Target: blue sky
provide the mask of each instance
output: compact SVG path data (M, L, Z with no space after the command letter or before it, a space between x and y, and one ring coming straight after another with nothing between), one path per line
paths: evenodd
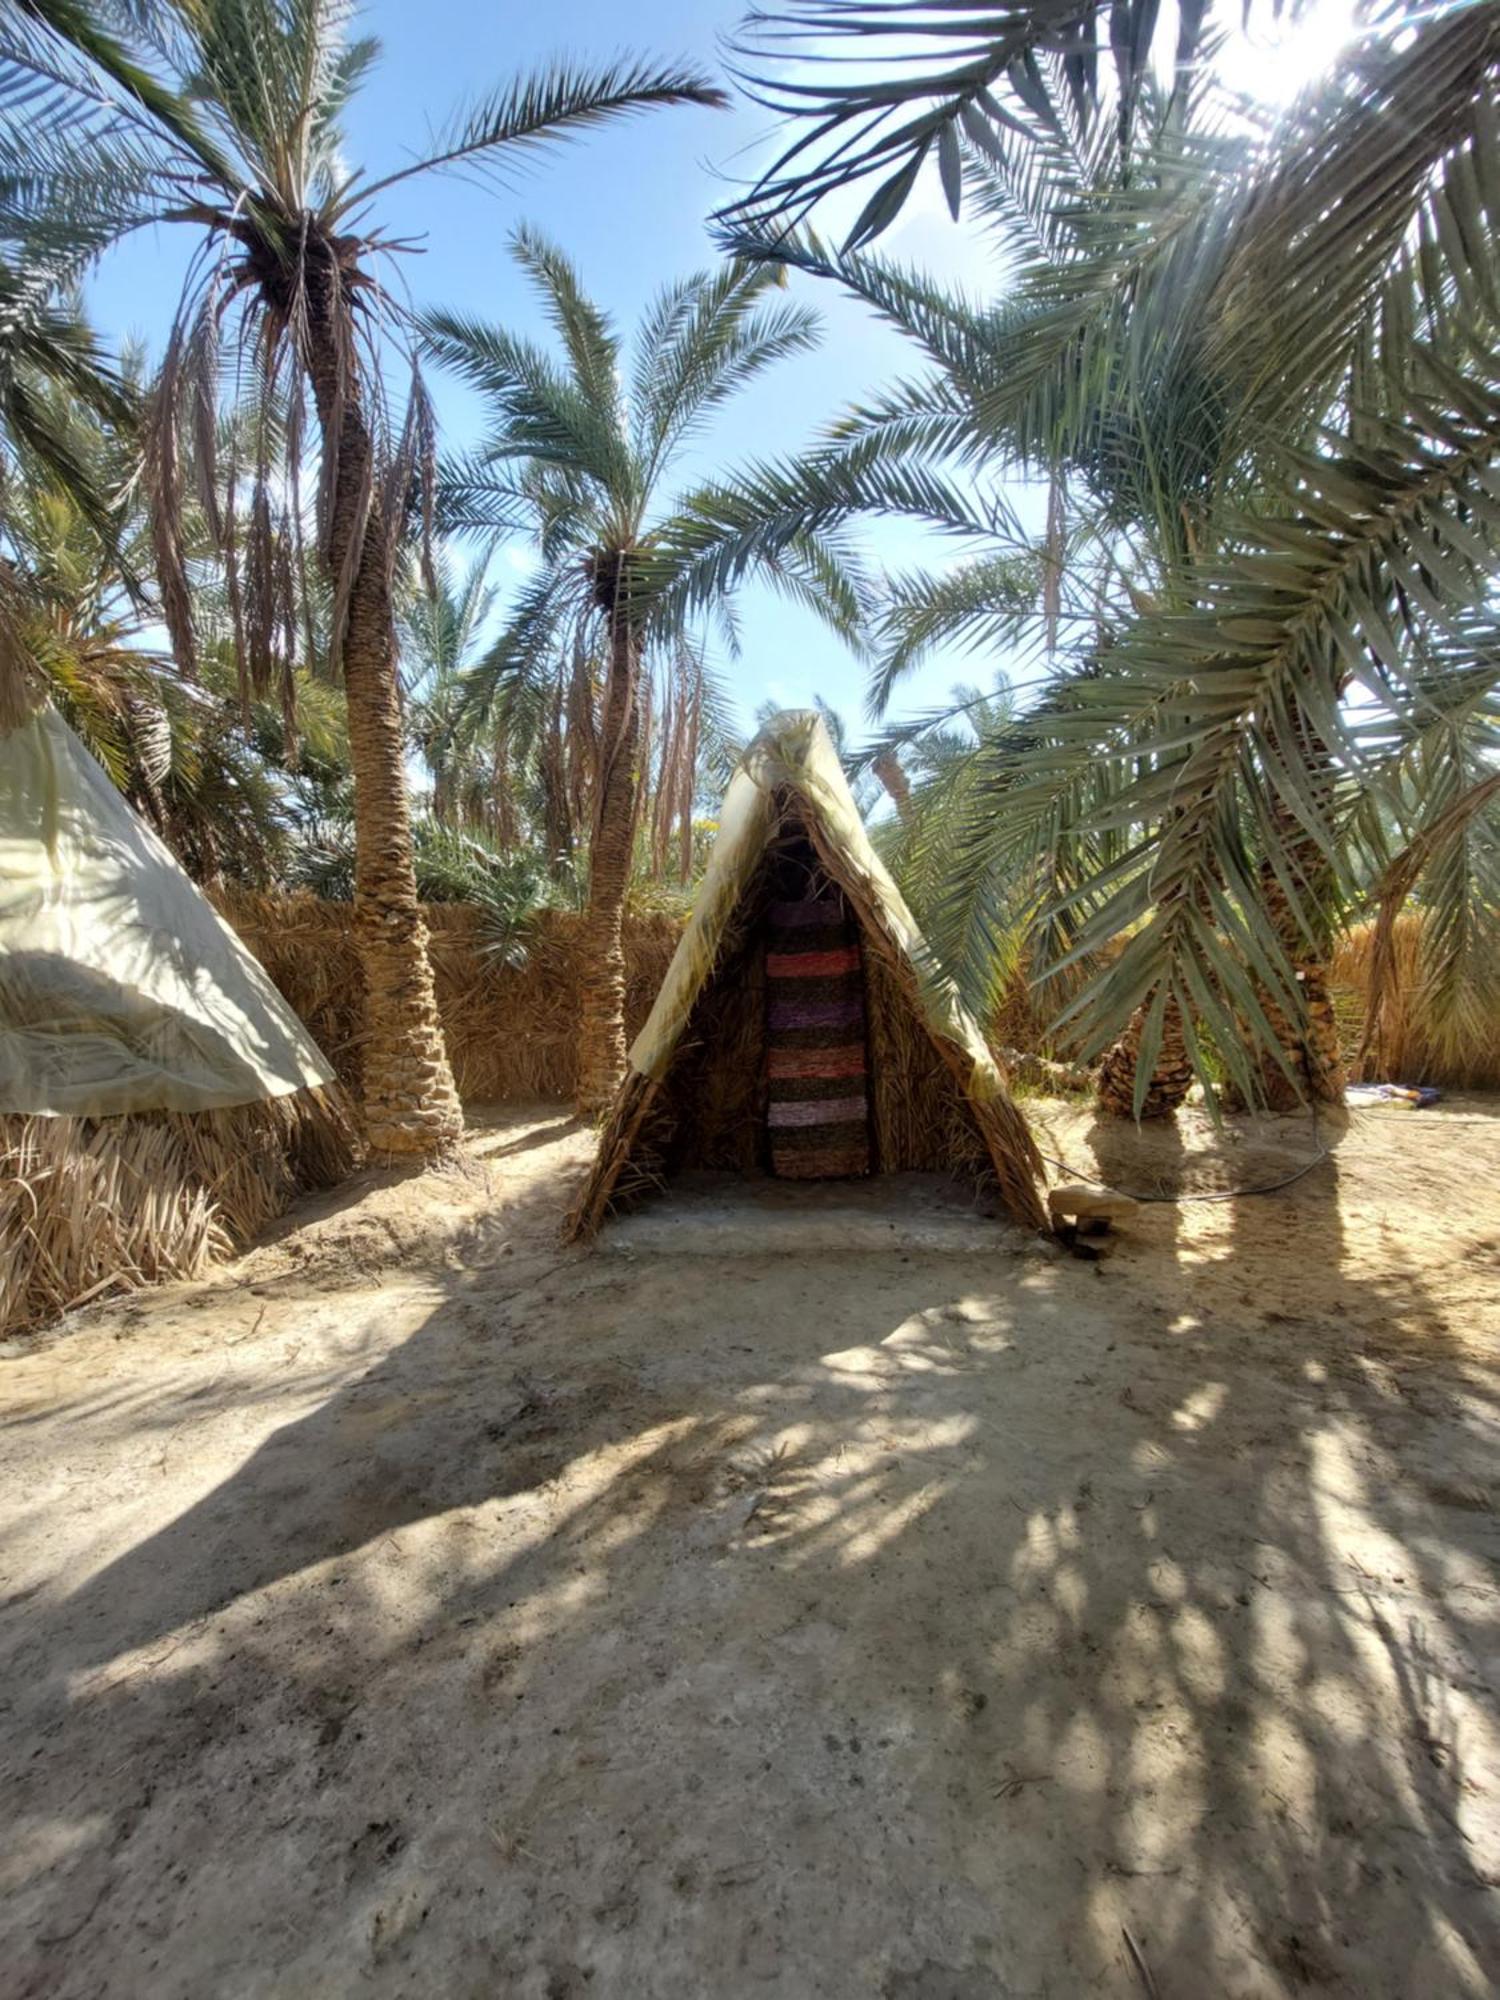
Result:
M714 261L704 218L772 147L776 133L766 113L739 101L731 111L668 110L606 129L538 159L504 192L444 176L423 177L390 192L378 214L389 235L421 238L422 254L402 259L402 277L415 301L478 313L546 337L531 298L505 252L509 229L523 219L554 237L576 261L593 296L627 329L660 283ZM466 0L371 0L360 23L382 39L384 58L347 119L350 155L375 171L387 171L424 151L455 105L486 86L560 52L601 60L622 50L691 59L717 72L722 65L717 36L736 27L744 0L644 0L629 16L629 39L622 41L620 9L601 0L566 0L556 7L476 7ZM797 279L827 323L821 350L780 365L726 409L711 435L712 457L722 464L796 448L845 403L914 365L908 344L832 288ZM727 668L744 720L763 699L793 706L821 694L857 725L863 710L863 668L813 616L754 586L743 598L744 657ZM90 285L90 309L107 336L142 335L159 350L184 271L190 232L165 229L134 241L109 257ZM949 221L935 186L920 192L882 247L983 287L993 252ZM919 708L940 700L953 679L976 676L984 664L963 658L931 664L908 684L907 699ZM865 536L875 561L912 566L932 544L909 528L887 523ZM475 424L469 393L437 375L432 382L446 443L462 443ZM517 574L520 551L494 568L502 587Z
M714 260L704 218L776 148L776 125L762 109L738 100L730 111L673 110L649 114L552 151L500 192L446 176L424 176L384 196L378 218L389 235L420 239L421 254L402 259L403 279L416 303L452 306L545 336L535 305L506 254L507 233L523 219L554 237L575 260L592 295L627 329L659 285ZM472 0L370 0L358 25L382 38L385 56L347 118L351 157L378 173L420 155L462 101L560 52L601 60L623 51L689 59L720 73L720 37L737 28L748 0L639 0L622 40L622 10L601 0L563 0L555 6L474 5ZM780 365L723 412L702 463L723 465L798 448L839 408L916 365L910 345L832 287L792 280L822 311L826 332L819 352ZM727 670L744 721L766 699L794 706L821 694L859 728L863 712L864 669L813 617L756 586L743 599L744 656ZM107 336L141 335L159 350L182 280L190 233L165 230L133 241L107 259L90 286L91 310ZM947 217L933 172L926 175L881 250L983 292L997 284L994 245ZM1350 0L1325 0L1292 47L1278 47L1274 23L1237 42L1226 71L1242 87L1276 98L1320 65L1347 30ZM904 683L894 713L933 708L957 679L988 681L1000 663L961 654L936 657ZM947 557L946 549L907 524L881 523L863 533L872 559L895 569ZM475 404L458 386L435 375L432 383L447 444L461 445L476 426ZM520 574L518 549L495 564L502 586Z

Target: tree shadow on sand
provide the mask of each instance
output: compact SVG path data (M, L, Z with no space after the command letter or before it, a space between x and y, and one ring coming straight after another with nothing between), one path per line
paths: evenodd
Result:
M1485 1994L1499 1958L1493 1837L1478 1787L1494 1778L1495 1518L1480 1496L1495 1418L1493 1386L1429 1332L1419 1357L1400 1328L1433 1318L1419 1270L1363 1277L1341 1267L1338 1177L1327 1169L1276 1199L1235 1205L1207 1244L1160 1208L1101 1266L1032 1253L823 1259L799 1268L573 1259L497 1301L477 1274L451 1271L420 1331L266 1439L219 1487L45 1609L7 1613L13 1835L3 1936L18 1993L503 1992L537 1996L779 1993L945 2000L1142 1991L1126 1930L1164 1996ZM122 1449L145 1418L134 1402L111 1414Z

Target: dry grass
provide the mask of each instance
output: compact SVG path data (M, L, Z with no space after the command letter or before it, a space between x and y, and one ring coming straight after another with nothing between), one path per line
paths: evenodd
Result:
M1329 971L1344 1050L1351 1072L1365 1080L1432 1084L1454 1088L1500 1088L1500 1014L1471 1019L1438 1036L1424 1018L1420 956L1423 919L1419 912L1408 912L1396 920L1393 937L1394 971L1377 1040L1360 1061L1375 930L1374 923L1357 926L1337 948Z
M441 1020L460 1096L470 1102L572 1098L577 1070L577 1027L581 981L581 919L566 912L545 912L527 936L527 963L518 969L502 965L481 950L478 912L464 905L428 905L425 909ZM344 1083L357 1098L360 1082L362 983L352 907L307 896L274 896L234 889L219 897L219 906L304 1022ZM662 913L626 921L627 1031L632 1037L645 1017L672 955L681 925Z
M198 1275L208 1263L243 1248L304 1188L334 1184L351 1170L357 1155L354 1133L340 1091L307 1091L247 1106L196 1114L156 1113L98 1119L0 1116L0 1334L32 1329L104 1293Z

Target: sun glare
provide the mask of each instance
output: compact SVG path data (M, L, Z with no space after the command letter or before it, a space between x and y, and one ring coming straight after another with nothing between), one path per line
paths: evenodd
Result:
M1324 0L1294 18L1288 9L1274 16L1269 8L1251 9L1248 27L1228 38L1219 63L1222 77L1229 86L1265 103L1286 104L1327 70L1357 31L1354 0Z

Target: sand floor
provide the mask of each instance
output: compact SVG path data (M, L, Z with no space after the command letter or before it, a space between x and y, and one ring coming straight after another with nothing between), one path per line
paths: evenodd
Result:
M86 1309L48 1338L0 1349L0 1987L7 1999L366 1995L964 2000L1323 1995L1442 2000L1500 1988L1500 1104L1458 1098L1432 1113L1360 1113L1323 1166L1277 1197L1144 1209L1107 1259L1088 1264L996 1224L991 1248L860 1246L685 1257L665 1238L590 1256L558 1250L555 1223L589 1140L554 1108L478 1120L466 1176L363 1180L291 1218L277 1238L209 1282ZM1305 1122L1099 1135L1081 1111L1044 1106L1050 1152L1143 1189L1268 1178L1307 1155Z

